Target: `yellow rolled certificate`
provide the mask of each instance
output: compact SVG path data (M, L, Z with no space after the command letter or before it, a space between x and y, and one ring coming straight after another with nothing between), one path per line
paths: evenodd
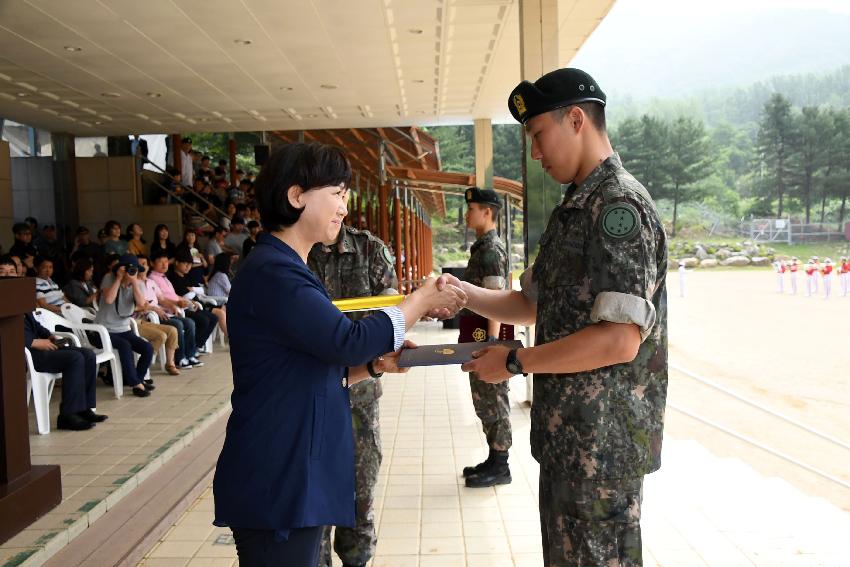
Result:
M404 295L382 295L373 297L351 298L335 300L332 302L340 311L345 312L363 311L374 310L395 306L401 303L405 297Z

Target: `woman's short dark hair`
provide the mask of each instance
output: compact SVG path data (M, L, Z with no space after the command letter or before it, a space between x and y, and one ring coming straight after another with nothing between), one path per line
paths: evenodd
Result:
M49 262L53 263L53 260L49 257L41 255L39 255L35 257L33 264L35 268L37 268L42 264L45 262Z
M105 223L104 228L107 234L113 229L111 228L117 227L120 229L121 226L120 223L114 220L110 220Z
M167 225L165 224L159 224L155 227L154 232L154 237L155 241L158 241L160 237L159 234L162 229L164 229L169 232L169 236L168 240L170 240L170 232Z
M349 184L351 179L351 168L349 162L341 148L314 142L289 144L276 149L269 157L256 179L255 188L258 207L264 228L268 231L276 231L294 224L299 219L303 209L293 208L288 199L288 191L291 186L299 186L305 191L321 187Z
M94 267L93 263L90 259L86 258L82 258L75 262L73 266L71 275L73 279L80 281L85 281L85 275L86 271Z
M230 277L231 273L232 259L232 255L229 253L223 252L216 255L214 259L213 268L210 274L211 278L216 272L221 272Z

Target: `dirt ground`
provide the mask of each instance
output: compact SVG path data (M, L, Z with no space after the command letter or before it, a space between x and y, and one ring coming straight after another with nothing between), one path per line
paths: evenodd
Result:
M679 273L672 273L668 279L670 362L717 383L850 444L850 297L842 298L837 280L833 280L833 296L827 301L821 296L808 298L802 293L802 276L797 296L790 294L787 278L785 295L777 293L775 275L770 271L694 271L686 273L686 298L679 297ZM709 418L850 482L850 451L830 445L698 383L671 369L669 401ZM779 476L850 511L850 492L697 422L668 407L666 430L671 437L697 439L718 455L742 459L766 474Z

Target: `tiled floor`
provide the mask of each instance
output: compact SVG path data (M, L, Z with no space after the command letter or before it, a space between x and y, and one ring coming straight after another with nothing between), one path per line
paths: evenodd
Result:
M33 464L59 464L61 468L63 495L62 503L30 526L0 546L0 565L19 565L47 544L59 547L68 541L65 531L79 532L104 513L122 496L130 491L149 472L178 450L204 426L226 409L232 387L229 358L227 348L216 345L214 354L204 357L205 367L185 371L179 376L168 376L154 369L153 375L157 388L150 398L136 398L126 387L124 398L114 399L113 389L98 381L97 394L98 412L109 415L109 419L89 431L73 432L54 430L61 396L58 385L51 400L51 432L46 435L37 435L34 412L30 404L30 443ZM57 536L66 538L63 543L56 541Z
M542 566L537 506L537 466L529 451L529 410L524 401L525 385L521 378L512 381L514 446L510 456L514 483L492 489L466 489L458 473L464 465L473 464L485 457L484 440L470 400L467 378L456 366L413 369L408 375L385 376L381 420L384 455L377 498L378 546L372 567L492 566ZM842 534L850 533L850 516L825 501L805 495L779 479L762 477L741 461L717 458L695 442L676 438L676 432L667 429L663 469L646 480L643 523L645 564L649 567L740 566L843 566ZM208 489L139 564L146 567L234 565L237 556L228 529L212 528L212 493ZM422 344L452 341L457 333L420 324L410 338Z

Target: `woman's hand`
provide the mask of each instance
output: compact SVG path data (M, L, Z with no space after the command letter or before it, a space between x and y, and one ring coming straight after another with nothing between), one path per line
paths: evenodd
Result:
M413 348L417 348L416 344L409 340L405 340L399 351L387 353L376 359L373 363L373 367L376 372L383 373L407 373L410 369L409 367L401 368L398 367L398 361L401 353L404 349Z
M449 282L442 276L438 278L428 278L420 288L416 290L415 294L422 293L427 313L442 309L447 310L452 313L456 313L462 309L466 304L468 299L466 294L459 286Z

